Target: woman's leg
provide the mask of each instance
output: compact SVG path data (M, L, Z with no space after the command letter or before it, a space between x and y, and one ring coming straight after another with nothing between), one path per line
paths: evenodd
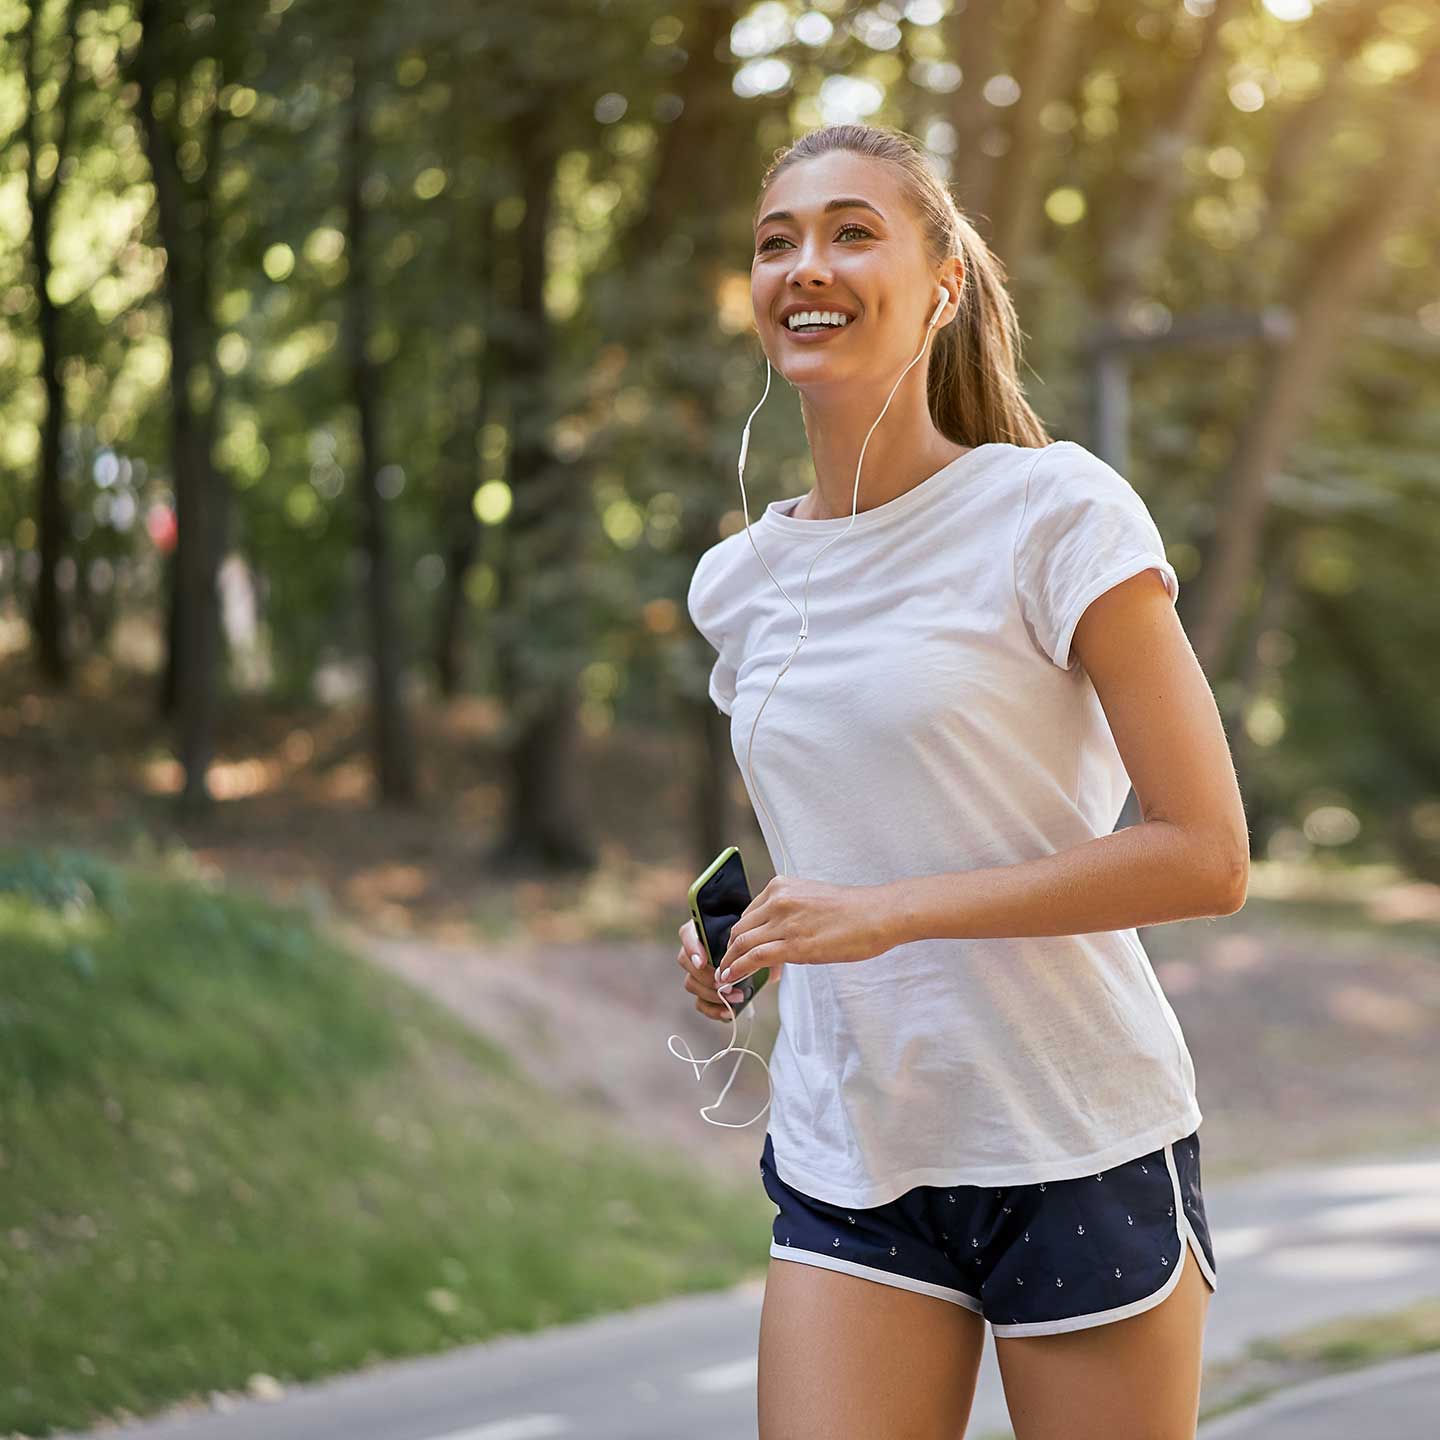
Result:
M1187 1242L1183 1251L1183 1269L1173 1291L1159 1306L1122 1320L1055 1335L996 1337L997 1357L1016 1440L1194 1440L1198 1417L1204 1325L1211 1293Z
M981 1315L949 1301L841 1272L772 1256L768 1270L759 1337L758 1398L759 1440L962 1440L973 1399L986 1325Z

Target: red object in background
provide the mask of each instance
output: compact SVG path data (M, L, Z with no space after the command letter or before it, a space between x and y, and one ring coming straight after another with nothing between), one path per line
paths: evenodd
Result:
M170 505L157 504L151 506L147 512L146 523L148 533L156 548L163 552L168 552L174 549L177 538L177 523L174 509Z

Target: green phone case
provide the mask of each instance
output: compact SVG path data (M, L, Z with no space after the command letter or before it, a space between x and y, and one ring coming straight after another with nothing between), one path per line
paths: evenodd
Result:
M713 969L717 967L723 952L719 955L713 953L702 905L702 892L733 859L738 870L746 905L751 898L738 848L732 845L727 847L708 865L691 885L688 894L689 908L701 946ZM731 1002L737 1013L745 1007L769 978L769 968L762 968L738 981L742 999L738 1006ZM727 943L731 927L725 927L724 938ZM729 901L729 908L734 909L734 896ZM711 925L715 923L715 916L712 910Z

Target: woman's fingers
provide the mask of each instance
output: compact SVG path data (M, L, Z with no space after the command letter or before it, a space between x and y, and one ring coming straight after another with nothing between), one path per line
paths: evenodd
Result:
M700 953L697 967L690 951L683 949L677 953L677 962L686 974L685 989L698 997L696 1007L703 1013L722 1020L729 1019L732 1012L726 1008L716 984L714 967ZM723 987L732 1005L738 1005L743 996L737 985Z

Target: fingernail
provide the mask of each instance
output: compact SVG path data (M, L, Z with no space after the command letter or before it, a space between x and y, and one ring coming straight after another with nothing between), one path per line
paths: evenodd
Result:
M730 977L730 969L728 968L721 972L719 977L721 981L727 981Z
M704 962L702 956L697 952L692 952L691 957L692 965L698 968L702 967Z

